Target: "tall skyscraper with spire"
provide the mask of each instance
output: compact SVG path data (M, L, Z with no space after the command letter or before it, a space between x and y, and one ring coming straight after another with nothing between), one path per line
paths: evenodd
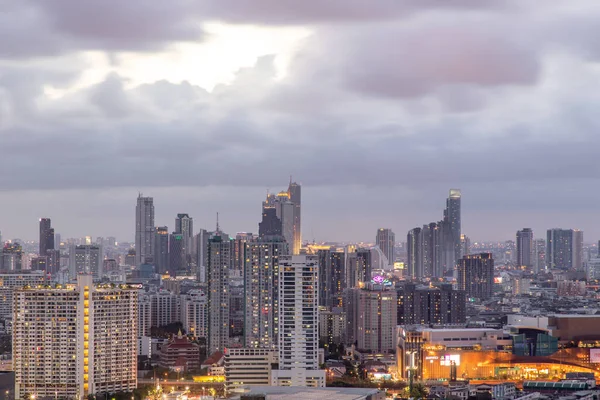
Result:
M138 266L144 263L153 261L155 240L154 235L154 214L153 197L142 197L141 193L137 197L136 214L136 224L135 247L136 252L135 257L135 264Z

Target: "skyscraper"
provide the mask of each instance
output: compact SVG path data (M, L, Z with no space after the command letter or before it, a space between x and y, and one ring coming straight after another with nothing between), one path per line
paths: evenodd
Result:
M417 279L422 277L422 241L421 228L417 227L409 231L407 235L407 255L408 259L407 272L408 277L412 279Z
M576 229L573 230L572 249L572 268L577 271L584 271L583 264L583 231Z
M155 269L157 273L162 274L166 273L169 269L169 236L168 229L165 225L165 227L157 227L155 234L155 243L154 252L155 250L154 261Z
M85 399L89 395L101 393L130 392L137 388L137 317L138 289L94 286L91 275L79 275L76 289L58 286L54 288L19 288L14 293L13 336L13 363L15 375L15 399L36 397L42 399L58 398Z
M192 251L193 234L193 219L187 214L181 214L177 214L175 221L175 233L182 235L183 241L183 247L186 258L191 255Z
M246 347L252 347L275 348L278 342L279 314L279 257L288 254L288 243L280 236L267 236L246 242L243 247L245 263L244 268L244 293L245 305L244 310L245 314L244 323L244 341Z
M41 218L39 222L39 256L46 256L48 250L52 250L55 248L54 243L54 230L51 226L51 218Z
M268 206L264 206L262 213L262 220L259 224L259 236L265 236L282 235L282 227L281 220L277 216L277 212L275 207Z
M342 307L343 303L343 292L346 286L345 267L345 253L329 250L318 250L318 260L320 281L319 290L319 305L331 309L335 307Z
M143 197L140 193L137 199L136 214L135 259L136 266L138 266L149 261L153 262L155 240L154 239L154 212L153 197Z
M318 357L318 327L319 323L318 304L318 260L317 256L297 255L283 256L279 258L279 370L273 371L273 384L279 386L302 386L325 387L325 370L319 370Z
M175 274L180 273L186 270L187 266L185 252L185 242L182 234L174 232L170 235L169 240L169 274Z
M210 235L208 231L204 229L200 229L198 235L197 233L194 239L194 254L196 269L195 273L197 282L206 283L206 270L208 263L208 242Z
M229 273L233 263L233 241L230 237L217 229L208 240L208 259L207 270L208 310L209 316L207 346L210 353L217 351L223 351L229 345L229 334L230 294Z
M571 229L563 229L555 228L547 230L546 251L546 261L548 268L552 269L555 268L568 270L574 267L573 260L573 243L574 231Z
M70 275L71 279L75 279L78 274L92 275L95 280L100 279L103 273L102 269L103 265L102 247L97 245L80 245L71 247L70 260Z
M524 228L523 230L517 231L516 237L517 257L517 266L520 267L533 268L534 264L534 248L533 237L534 239L532 228Z
M288 188L289 200L293 203L294 207L293 218L293 243L292 254L299 254L302 243L301 228L301 185L297 184L298 183L292 181L290 176L290 183Z
M461 191L458 189L450 189L449 195L444 213L444 221L449 222L449 230L450 238L454 252L454 266L461 257L461 245L460 241L461 235Z
M389 265L393 265L395 258L395 235L391 229L383 228L379 228L376 235L376 245L381 249L383 253L386 257Z
M494 261L491 253L483 253L479 254L467 255L460 259L458 267L458 289L466 292L467 297L472 297L482 300L486 300L492 297L494 280Z

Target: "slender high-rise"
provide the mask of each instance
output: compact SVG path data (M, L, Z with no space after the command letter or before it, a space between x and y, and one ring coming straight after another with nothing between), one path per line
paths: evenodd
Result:
M290 176L290 183L288 188L289 200L293 203L294 207L293 216L293 243L292 254L299 254L302 243L301 228L301 185L292 181Z
M265 236L260 238L245 242L243 246L244 260L244 296L245 302L244 335L245 347L276 348L278 340L279 290L278 286L279 278L279 257L288 254L288 243L280 236Z
M422 261L423 263L422 250L422 241L421 228L417 227L409 231L407 235L407 253L408 257L407 274L409 278L414 279L418 279L422 277L423 272L423 268Z
M51 218L41 218L39 222L39 256L46 256L49 249L50 250L54 250L55 245L54 240L54 230L51 226Z
M207 345L210 353L217 351L223 351L229 344L230 291L229 276L229 272L232 268L233 264L233 240L226 234L217 229L208 239L206 276L208 297L208 312L209 316Z
M154 206L152 197L143 197L140 193L137 199L136 214L135 259L136 267L144 263L153 261L155 240L154 237Z
M548 268L555 268L567 270L575 267L574 263L573 254L574 249L576 253L581 246L574 245L574 230L570 229L563 229L555 228L547 230L547 237L546 244L547 248L546 253L546 261ZM580 239L579 234L577 234L577 240Z
M384 228L378 228L376 236L376 245L380 248L387 259L388 265L393 265L395 258L395 236L394 232L390 229Z
M325 386L325 371L319 369L318 358L319 323L318 304L318 260L317 256L297 255L283 256L279 258L279 370L273 371L273 385L282 386L304 386L321 387Z
M572 268L577 271L584 271L583 264L583 231L576 229L573 230L572 247Z
M165 225L165 227L157 227L155 233L155 247L154 249L155 253L154 257L155 271L160 274L166 273L169 269L169 234L168 229Z
M533 238L534 240L533 232L531 228L525 228L522 230L518 230L516 236L517 258L517 266L520 267L533 268L534 264L534 249Z
M451 245L454 251L454 266L461 257L461 191L458 189L450 189L449 196L446 203L446 208L444 212L444 221L449 222L449 240L451 241Z

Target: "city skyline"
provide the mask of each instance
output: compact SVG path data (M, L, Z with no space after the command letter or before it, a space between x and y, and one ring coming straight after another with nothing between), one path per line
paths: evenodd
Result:
M504 240L524 225L539 232L558 225L582 229L590 239L600 237L595 219L598 167L594 156L600 142L595 120L598 76L596 46L593 39L600 7L595 1L550 2L540 9L535 2L424 1L413 4L333 0L325 9L315 0L302 1L302 7L237 5L232 0L164 3L154 0L134 13L120 2L73 7L66 2L19 2L1 15L0 33L15 39L0 44L0 138L2 147L0 187L0 230L9 237L35 238L29 222L48 215L63 236L117 236L130 241L130 197L139 190L157 200L157 223L171 227L173 216L183 211L193 216L197 227L213 226L212 215L219 210L225 230L256 230L250 198L262 198L267 188L278 188L291 174L303 183L303 237L309 240L369 240L376 227L387 226L399 234L427 219L448 187L459 187L465 195L462 232L478 240Z

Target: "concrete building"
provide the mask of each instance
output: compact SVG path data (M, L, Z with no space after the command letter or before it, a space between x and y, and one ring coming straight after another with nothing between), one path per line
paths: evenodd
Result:
M330 308L343 306L343 291L346 287L345 266L345 253L333 251L330 249L321 249L316 252L319 259L319 274L320 278L319 293L319 305Z
M15 376L15 400L28 396L42 398L85 398L89 395L102 393L129 392L137 388L137 290L126 287L94 286L91 275L79 275L76 287L49 287L30 289L25 288L16 290L14 298L13 339L13 357Z
M289 246L282 236L264 236L246 243L244 249L245 266L244 271L244 305L243 310L245 314L244 323L244 337L245 347L254 347L275 348L278 342L279 314L279 284L280 257L289 254L288 250Z
M483 300L491 298L493 292L494 276L494 261L491 253L483 253L464 256L460 261L458 268L458 288L466 292L467 297Z
M346 343L346 324L347 326L346 314L342 308L336 307L329 311L323 306L319 312L319 334L320 340L331 346Z
M222 351L228 347L229 341L230 295L229 271L232 269L233 259L233 240L218 229L209 239L207 253L208 253L207 276L208 304L209 321L208 326L208 341L207 339L208 352L211 354L217 351Z
M376 245L380 248L387 259L388 266L392 266L395 260L395 236L394 232L390 229L386 228L378 228L376 236Z
M517 257L517 266L529 268L529 269L533 268L534 264L535 251L534 246L534 237L533 232L531 228L524 228L524 229L517 231L516 237Z
M175 232L173 233L181 234L183 239L183 252L186 258L191 257L192 252L194 232L193 229L193 219L187 214L179 213L175 220Z
M208 304L207 297L203 291L198 289L195 289L181 295L181 320L183 327L188 334L197 337L202 337L206 338L208 333L208 317L207 308Z
M279 261L280 266L279 273L279 370L273 371L272 384L276 386L302 386L321 387L325 386L325 370L319 370L318 357L318 327L319 323L318 304L318 260L316 256L300 255L296 256L280 256Z
M93 276L95 280L99 280L102 276L103 272L103 254L102 247L97 245L80 245L71 247L69 258L70 265L69 267L71 280L75 280L77 274L89 274Z
M157 227L155 232L154 261L155 269L157 273L161 274L165 274L169 269L169 234L168 229L165 225L165 227Z
M229 348L225 350L225 359L224 363L225 369L225 390L228 395L241 391L246 387L259 385L266 386L271 384L271 376L272 366L278 362L278 356L277 351L273 349L257 348Z
M153 197L143 197L140 193L137 198L136 211L136 225L135 248L135 267L147 262L153 262L155 241L154 236L154 212Z
M438 324L442 325L466 323L466 292L462 290L454 290L451 284L443 284L439 287L420 286L412 283L406 283L397 289L397 323L401 325L404 324Z

